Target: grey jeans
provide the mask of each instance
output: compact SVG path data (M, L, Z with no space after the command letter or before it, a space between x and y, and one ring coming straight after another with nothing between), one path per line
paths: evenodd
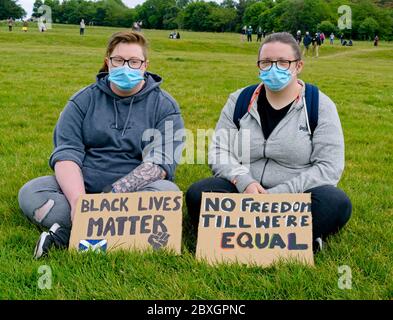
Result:
M19 205L25 216L33 223L41 227L50 228L55 222L66 228L71 228L71 209L69 203L56 180L55 176L42 176L34 179L26 183L20 190L18 196ZM158 180L146 186L142 191L180 191L176 184L168 180ZM45 212L38 214L39 209L43 207L45 204L49 210Z

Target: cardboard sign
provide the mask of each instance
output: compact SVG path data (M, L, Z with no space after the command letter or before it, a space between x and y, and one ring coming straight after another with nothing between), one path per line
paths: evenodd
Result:
M182 192L137 192L135 193L116 193L94 194L81 196L78 202L72 227L69 248L74 248L80 251L111 251L117 249L142 249L152 248L156 250L162 248L168 248L179 254L181 253L182 217Z
M311 194L237 194L215 193L202 193L201 212L199 224L196 257L201 260L205 260L212 264L219 262L236 262L266 266L280 259L285 260L295 260L310 265L314 264L312 248Z

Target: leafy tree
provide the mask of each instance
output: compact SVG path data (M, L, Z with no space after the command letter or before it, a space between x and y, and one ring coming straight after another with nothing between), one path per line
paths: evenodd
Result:
M40 16L37 9L44 3L52 8L52 21L59 23L67 23L78 24L83 17L87 23L93 20L95 25L130 27L134 21L143 21L143 28L168 29L184 28L196 31L210 31L223 32L234 31L239 32L244 25L251 25L255 29L259 26L268 32L287 31L295 34L296 30L315 32L319 30L328 34L333 31L344 33L344 37L351 37L355 39L368 37L377 32L381 39L393 39L393 2L389 0L223 0L220 4L198 0L148 0L134 9L130 9L120 0L35 0L33 8L33 16ZM4 20L10 16L18 18L25 14L15 0L0 0L0 14ZM337 23L340 16L337 9L343 5L348 5L352 11L352 29L338 30Z
M39 17L43 14L39 13L38 14L38 9L45 3L41 0L35 0L34 4L33 5L32 17L38 18Z
M210 19L212 23L212 31L216 31L221 32L233 30L234 30L235 25L236 11L234 8L212 7L210 15Z
M26 14L25 10L18 4L16 0L1 0L0 3L0 20L7 19L11 17L15 19L23 18Z
M188 5L191 1L192 0L176 0L176 6L180 9L182 9Z
M254 30L258 27L259 23L259 17L263 12L267 10L267 7L265 2L257 2L255 3L250 5L245 9L243 20L246 25L251 25L254 29Z
M56 23L59 23L63 21L62 17L63 13L63 8L61 5L59 0L45 0L44 3L46 5L50 7L52 12L52 21ZM39 5L37 8L38 9Z
M172 6L172 7L167 8L163 17L163 28L166 29L177 29L178 27L178 23L177 18L179 13L181 9L180 8L176 6Z
M377 21L373 18L372 17L368 17L361 23L359 28L359 32L362 36L363 39L370 39L372 38L378 33L379 29L379 25Z
M243 20L244 14L248 6L249 6L258 1L255 0L238 0L238 2L236 4L237 17L236 18L236 27L237 31L240 31L244 24Z
M226 8L235 9L236 7L236 2L233 0L223 0L220 5L221 7Z
M75 24L79 24L81 16L80 16L78 0L64 0L63 3L63 18L65 23Z
M144 27L148 28L159 29L172 29L177 27L176 18L178 12L176 4L176 0L146 0L143 4L136 7L137 15L137 19L143 22Z
M287 0L277 1L268 9L262 13L259 17L259 24L262 28L268 32L288 31L290 29L286 29L283 25L284 23L283 21L285 14L288 9L288 5L289 1Z
M328 20L331 15L331 10L326 1L318 0L292 0L285 3L287 8L281 17L279 21L279 26L281 30L286 30L292 33L296 33L297 30L308 31L313 32L317 30L318 25L321 21Z
M322 21L318 26L318 30L321 32L325 33L325 35L330 35L332 33L337 33L337 29L335 25L331 22L326 20L324 21Z
M105 13L105 16L103 20L100 24L110 26L130 27L134 20L135 16L132 10L126 7L121 0L106 0L99 3L99 4Z
M212 23L210 14L211 12L212 4L201 1L197 1L189 4L184 10L183 21L183 27L190 30L197 31L207 31L212 30L213 23Z

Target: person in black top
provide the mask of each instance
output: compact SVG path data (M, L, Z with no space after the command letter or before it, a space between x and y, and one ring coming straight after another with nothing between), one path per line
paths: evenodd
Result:
M313 53L316 56L314 57L319 57L319 46L321 46L321 42L320 35L319 33L315 33L315 36L312 37L312 39Z
M262 28L259 26L257 30L257 43L258 41L261 42L262 38L262 33L263 35Z
M344 34L341 34L340 37L340 41L343 46L344 37Z
M295 37L297 43L300 45L302 41L302 35L300 30L298 30Z
M257 107L258 111L261 121L262 125L262 129L265 139L267 139L273 131L277 125L285 116L289 110L294 101L291 102L286 106L280 109L275 109L269 102L266 96L266 91L264 86L263 86L258 97Z
M303 51L303 56L307 56L309 51L309 47L312 41L312 39L308 31L307 31L304 38L303 39L304 50Z
M249 26L247 29L246 33L247 35L247 40L248 42L252 42L252 35L253 31L252 26Z
M305 98L305 84L298 77L304 66L300 46L290 33L274 33L267 37L259 50L257 64L259 71L259 78L262 82L255 89L248 105L248 112L239 119L239 126L235 124L236 103L244 89L238 90L230 95L221 113L209 150L209 162L214 176L198 181L191 185L186 194L186 202L189 216L194 232L198 229L202 196L204 192L260 194L311 193L312 203L313 245L314 252L322 249L324 240L330 235L335 233L345 225L351 216L352 204L347 195L337 187L344 165L344 142L341 126L335 104L323 92L319 91L319 107L318 126L313 134L309 126Z
M374 39L374 46L378 46L379 38L377 34Z

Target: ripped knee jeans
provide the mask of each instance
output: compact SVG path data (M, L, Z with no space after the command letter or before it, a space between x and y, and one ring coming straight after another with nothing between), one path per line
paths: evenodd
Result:
M45 228L50 228L55 222L66 228L71 228L71 208L69 203L57 182L56 178L53 176L42 176L34 179L26 183L20 190L18 196L19 205L24 214L30 221L39 226Z

